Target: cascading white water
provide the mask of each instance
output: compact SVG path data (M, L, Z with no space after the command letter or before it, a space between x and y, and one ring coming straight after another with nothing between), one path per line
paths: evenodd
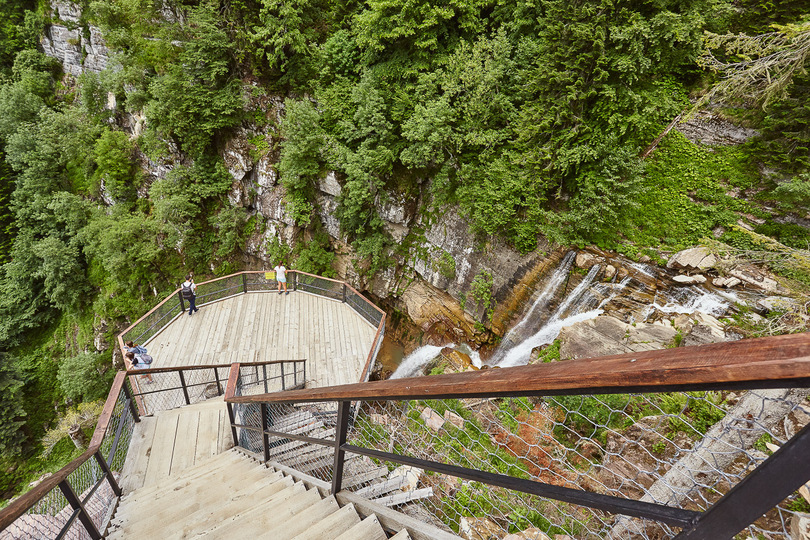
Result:
M584 292L590 287L599 271L599 265L594 265L590 270L587 276L580 283L565 299L546 323L536 332L518 344L510 347L501 354L495 356L496 360L491 364L501 367L511 367L526 364L529 360L532 349L539 346L551 343L559 334L562 328L574 323L595 318L603 312L600 308L583 313L576 314L576 302L584 296ZM565 317L569 310L573 313Z
M417 376L428 362L435 358L444 347L455 347L454 343L441 346L426 345L418 348L405 358L390 377L390 379L396 379Z
M521 321L507 332L498 348L488 363L496 366L506 351L521 343L529 336L528 332L547 319L547 309L551 301L555 296L560 286L565 282L576 255L575 251L570 251L565 256L558 267L553 272L545 286Z

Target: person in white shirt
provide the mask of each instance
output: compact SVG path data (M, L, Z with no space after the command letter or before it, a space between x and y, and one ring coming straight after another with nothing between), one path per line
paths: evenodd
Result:
M193 277L190 273L181 287L181 296L189 302L189 315L192 315L193 312L199 311L195 304L196 298L196 290L197 286L194 282Z
M282 285L285 294L289 294L287 289L287 285L286 274L287 270L283 264L284 263L280 263L273 268L276 274L276 278L278 285L278 294L282 294Z

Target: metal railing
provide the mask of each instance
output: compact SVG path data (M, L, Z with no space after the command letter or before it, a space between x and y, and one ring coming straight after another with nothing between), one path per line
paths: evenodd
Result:
M531 527L576 538L730 538L744 530L753 537L788 539L792 520L810 503L794 492L810 479L810 334L801 334L504 369L367 383L240 397L230 383L225 399L230 409L235 442L271 462L278 462L331 483L333 494L346 489L385 505L418 504L448 528L468 536L484 529L499 537Z
M87 451L69 464L14 501L0 513L0 537L4 539L60 538L81 539L87 538L102 539L103 526L112 505L121 492L117 481L125 461L134 424L139 421L132 394L124 372L118 372Z
M367 380L372 366L383 341L386 313L345 282L319 276L296 270L288 270L288 285L293 291L297 290L344 302L377 330L360 379ZM266 292L275 290L278 282L265 271L244 271L197 284L196 306L202 306L241 294L252 292ZM142 344L156 335L186 309L186 303L178 288L121 333L118 338L121 353L125 354L124 343L128 341Z

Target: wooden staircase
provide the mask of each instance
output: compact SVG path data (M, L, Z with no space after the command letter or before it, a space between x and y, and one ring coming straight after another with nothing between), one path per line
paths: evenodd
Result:
M228 538L317 540L384 540L388 537L376 515L372 514L362 519L352 503L340 506L334 496L323 497L317 488L310 488L279 471L269 469L237 451L230 450L154 484L137 489L122 497L107 534L110 540L137 538L185 539L206 538ZM403 529L390 538L405 540L411 538L407 530Z

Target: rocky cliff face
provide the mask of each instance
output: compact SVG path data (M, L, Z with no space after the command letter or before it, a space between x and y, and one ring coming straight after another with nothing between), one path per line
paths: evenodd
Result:
M77 4L64 0L53 0L51 5L53 9L55 22L49 25L41 41L43 52L61 62L65 73L77 77L85 72L99 73L108 65L109 51L99 29L93 26L81 24L81 9Z

